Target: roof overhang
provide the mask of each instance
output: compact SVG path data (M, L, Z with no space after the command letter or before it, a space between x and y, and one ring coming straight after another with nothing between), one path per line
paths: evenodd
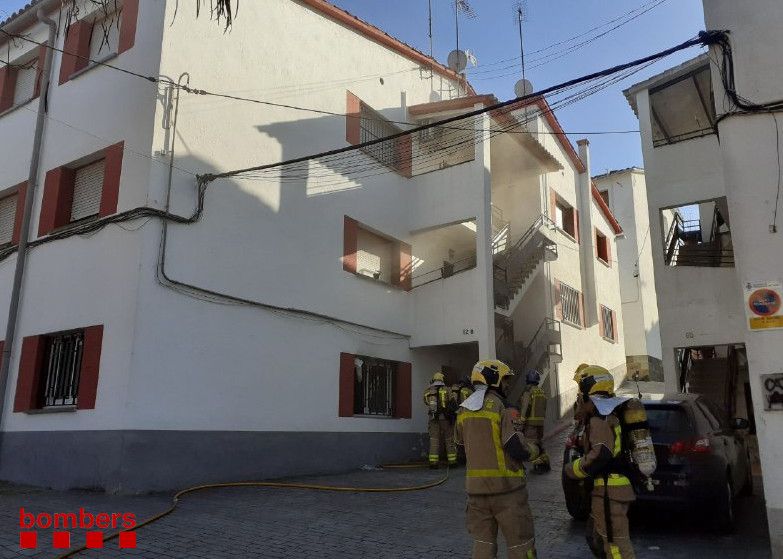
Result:
M623 93L632 109L638 118L638 108L636 104L636 97L639 92L650 89L676 79L710 62L709 53L704 53L696 57L636 84L629 87Z

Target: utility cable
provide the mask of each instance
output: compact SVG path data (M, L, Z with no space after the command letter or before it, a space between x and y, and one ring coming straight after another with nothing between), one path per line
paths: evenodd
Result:
M229 488L269 488L307 490L326 492L391 494L422 491L438 487L446 483L449 478L449 468L444 476L436 481L418 485L403 487L362 487L338 486L304 483L282 482L236 482L207 484L190 487L177 492L173 497L169 508L155 515L144 520L131 529L116 531L106 536L103 541L110 541L118 538L121 533L136 531L168 516L176 510L182 498L193 493L209 490ZM85 545L68 551L56 557L56 559L68 559L83 551L87 551L88 547ZM405 465L381 466L392 469L407 466ZM416 464L407 467L423 467L422 465Z

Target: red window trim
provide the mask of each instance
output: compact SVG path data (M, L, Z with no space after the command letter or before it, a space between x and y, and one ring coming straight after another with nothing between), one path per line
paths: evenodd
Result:
M612 268L611 259L611 250L608 236L603 234L596 226L594 232L595 243L596 247L595 252L596 259L598 260L608 267ZM601 255L601 241L603 241L605 250L605 260Z
M72 79L74 75L89 67L91 63L89 59L90 42L93 29L93 22L83 19L70 25L64 44L60 70L59 85L62 85ZM131 49L135 44L138 20L139 0L124 0L120 9L122 14L120 24L117 56Z
M13 410L15 414L43 408L43 402L41 401L43 376L47 337L57 334L57 332L24 337L22 341L22 345ZM77 403L77 409L95 409L98 381L103 340L104 325L96 325L84 328L84 345L80 375Z
M618 325L615 311L604 305L599 304L599 334L603 339L612 343L617 343L619 339ZM611 313L612 329L612 337L606 336L603 320L603 310L605 309Z
M358 276L357 267L358 234L361 229L388 240L393 244L392 258L390 274L390 285L408 291L412 289L412 246L391 236L376 231L366 226L345 214L343 230L343 253L342 258L343 270Z
M25 200L27 188L27 183L26 181L0 194L0 200L8 198L17 194L16 208L14 218L14 224L12 236L11 245L15 245L18 244L21 236L21 228L23 219Z
M38 232L38 236L44 236L61 227L71 224L71 210L73 202L73 193L75 173L84 166L72 167L66 165L47 171L44 183L44 188ZM101 199L98 217L106 217L117 212L124 148L124 142L120 142L92 155L90 164L101 159L105 161Z
M354 410L355 358L355 354L340 352L338 417L354 417ZM412 415L412 364L408 362L402 362L396 361L397 366L394 377L394 418L401 419L410 419Z
M13 107L17 73L17 69L10 65L6 65L0 68L0 113L4 112Z

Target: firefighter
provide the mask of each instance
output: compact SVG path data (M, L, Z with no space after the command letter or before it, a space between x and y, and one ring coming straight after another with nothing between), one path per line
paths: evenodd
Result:
M459 382L452 385L451 388L451 396L453 401L456 405L456 410L473 392L473 386L468 375L466 375L461 378Z
M615 397L613 376L604 368L599 366L580 366L575 377L579 387L579 392L576 413L576 420L585 424L585 431L580 442L584 454L565 466L565 472L568 477L574 479L592 478L594 484L591 499L591 517L595 534L603 542L603 553L607 559L635 559L630 537L627 512L631 502L635 500L635 495L622 454L622 428L620 419L614 411L625 399Z
M453 437L453 420L449 418L453 416L455 407L451 399L450 390L445 384L445 378L442 372L438 371L433 375L430 386L424 391L424 403L428 407L429 419L429 450L428 459L431 468L437 468L440 456L441 441L445 445L448 463L453 466L457 461L457 455Z
M513 374L507 365L497 360L484 360L475 365L471 377L475 390L473 394L463 402L458 412L455 433L457 443L465 447L466 457L467 527L474 540L472 554L473 559L494 559L497 555L497 534L499 528L506 541L509 559L536 559L533 519L529 506L523 462L537 457L540 451L538 445L525 439L517 408L506 407L504 392L506 383Z
M544 424L546 413L547 399L543 390L540 386L541 380L541 375L539 371L532 369L526 373L526 387L520 399L520 408L521 418L525 427L524 434L527 439L537 442L542 451L539 457L532 461L534 473L545 473L551 470L549 455L543 449L542 443L544 431Z

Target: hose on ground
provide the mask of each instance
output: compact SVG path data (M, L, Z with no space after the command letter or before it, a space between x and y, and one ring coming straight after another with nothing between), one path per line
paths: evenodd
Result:
M283 482L234 482L206 484L190 487L177 492L173 497L171 506L166 510L142 521L130 530L122 530L114 532L105 537L103 541L110 541L119 537L120 533L127 531L135 531L151 524L173 513L177 507L181 498L192 493L213 489L245 487L268 488L280 488L334 492L367 493L398 493L420 491L437 487L444 484L449 478L449 468L444 477L432 482L415 486L399 487L386 487L382 488L372 487L335 486L305 483ZM383 465L381 469L420 468L428 465L416 463L414 464L397 464ZM86 544L59 555L54 559L66 559L88 549Z

